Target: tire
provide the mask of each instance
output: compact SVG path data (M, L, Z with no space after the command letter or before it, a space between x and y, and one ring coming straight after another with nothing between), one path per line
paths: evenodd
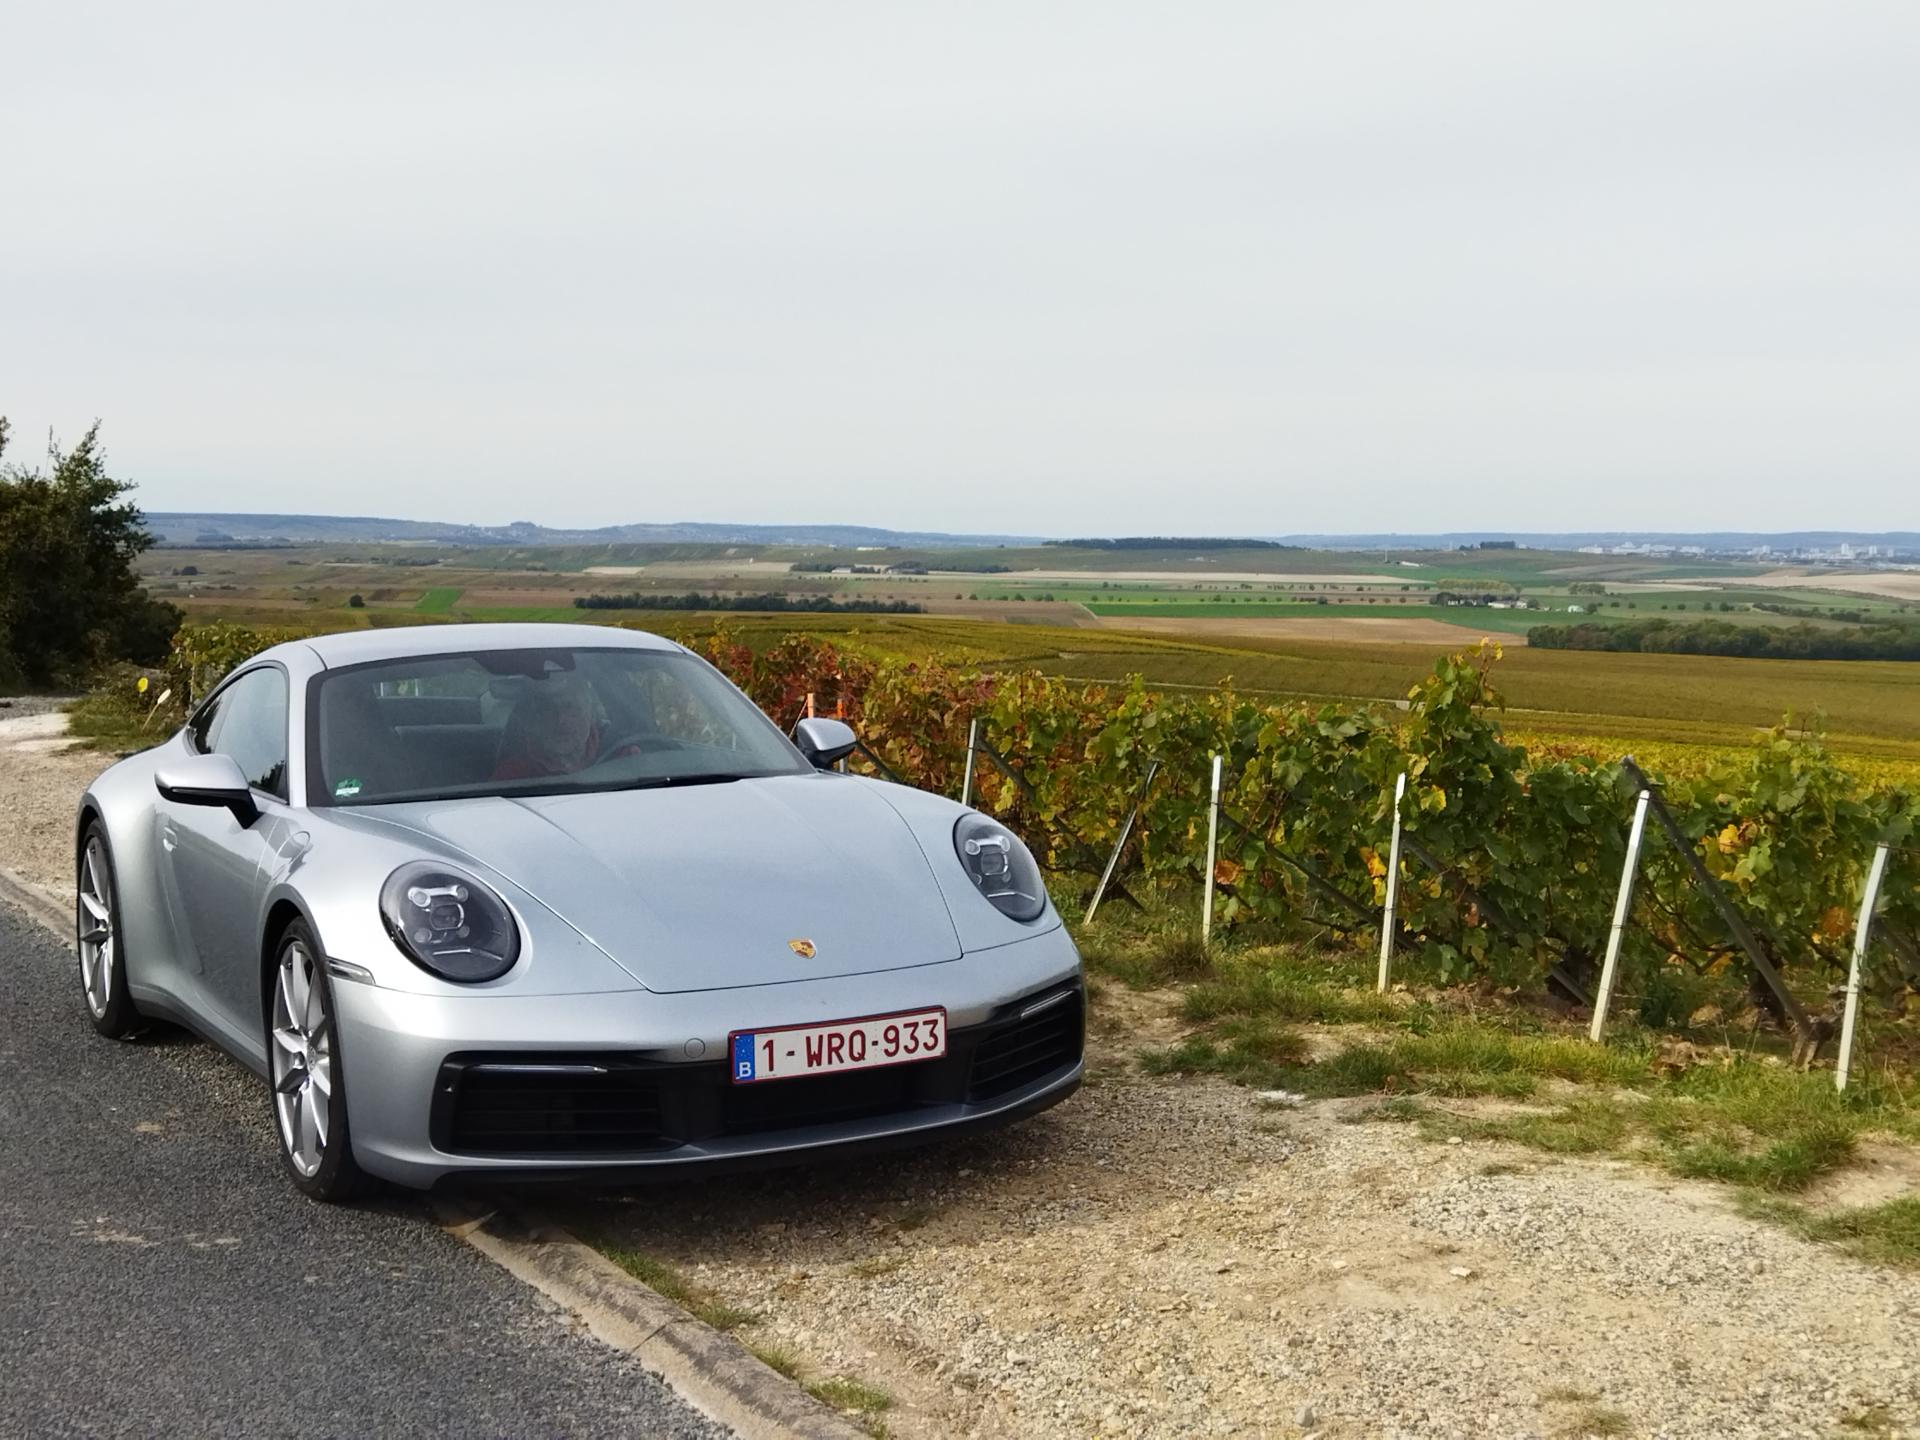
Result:
M132 1000L128 984L126 960L119 925L121 910L111 846L103 823L94 819L84 832L76 861L75 947L78 957L83 1000L96 1032L110 1039L129 1039L147 1026Z
M321 953L306 923L295 920L282 934L267 978L266 1038L269 1066L268 1106L283 1168L298 1189L315 1201L335 1203L355 1198L372 1188L372 1182L353 1158L348 1105L338 1036L337 1013Z

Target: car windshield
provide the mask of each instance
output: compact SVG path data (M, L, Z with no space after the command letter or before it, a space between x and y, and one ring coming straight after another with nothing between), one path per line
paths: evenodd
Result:
M330 670L314 679L310 700L309 800L314 805L356 805L458 797L560 794L720 782L807 771L807 764L764 715L705 663L684 653L630 649L539 649L415 657Z

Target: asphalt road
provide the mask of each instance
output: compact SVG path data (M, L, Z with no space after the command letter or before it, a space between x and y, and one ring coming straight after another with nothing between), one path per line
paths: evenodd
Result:
M420 1203L398 1195L349 1209L312 1204L280 1177L261 1085L211 1047L169 1029L130 1044L100 1040L87 1022L71 955L18 911L0 903L0 1436L141 1434L353 1436L374 1435L715 1437L725 1435L629 1358L570 1328L566 1317L482 1256L435 1228Z

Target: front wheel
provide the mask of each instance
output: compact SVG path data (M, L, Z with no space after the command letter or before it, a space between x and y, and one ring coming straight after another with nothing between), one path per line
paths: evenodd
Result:
M123 944L119 927L120 911L111 850L104 827L97 819L86 827L78 859L76 915L76 942L83 993L93 1025L101 1035L120 1040L143 1030L145 1022L133 1003L128 985Z
M335 1014L325 965L305 923L296 921L285 930L276 953L267 1037L270 1063L270 1100L282 1161L292 1181L310 1198L331 1203L350 1199L368 1189L370 1182L353 1157Z

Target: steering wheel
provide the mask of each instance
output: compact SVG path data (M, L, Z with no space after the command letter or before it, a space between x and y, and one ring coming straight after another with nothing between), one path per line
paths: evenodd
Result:
M595 764L624 756L664 750L683 750L688 748L684 742L661 734L657 731L636 729L623 733L616 739L603 743Z

